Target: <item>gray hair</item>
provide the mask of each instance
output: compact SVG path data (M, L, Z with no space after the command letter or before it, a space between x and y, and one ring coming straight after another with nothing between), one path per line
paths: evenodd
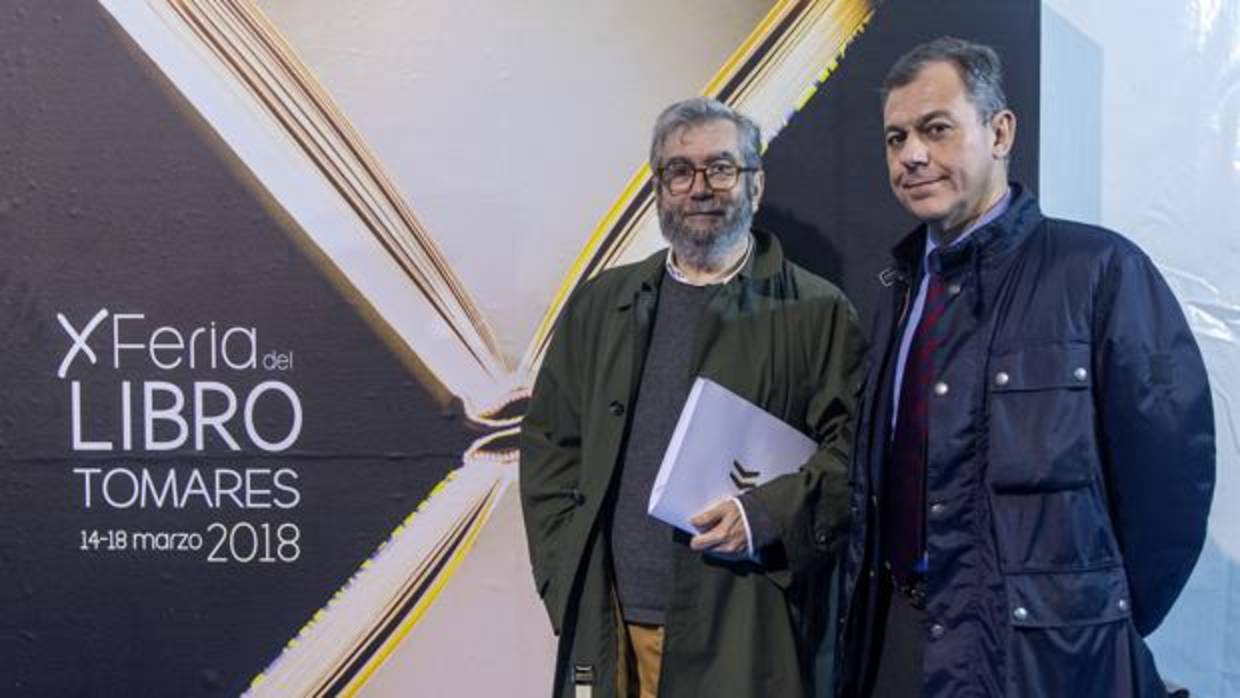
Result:
M966 93L984 123L1000 111L1007 108L1006 98L1002 86L1002 66L998 54L989 46L954 37L945 36L918 45L900 57L888 72L883 83L881 94L884 105L891 91L910 84L927 64L935 62L944 62L953 66L959 74L966 89Z
M754 121L716 99L705 97L695 97L672 104L661 113L655 123L650 150L650 167L657 171L660 166L665 141L670 135L683 128L719 120L725 120L735 124L742 163L745 167L761 167L761 138L760 129Z

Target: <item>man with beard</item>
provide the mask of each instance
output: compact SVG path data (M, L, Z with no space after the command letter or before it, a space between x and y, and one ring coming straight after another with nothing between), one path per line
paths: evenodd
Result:
M813 658L823 635L825 574L846 528L846 462L851 442L851 420L864 341L853 309L836 287L785 260L775 237L749 229L763 191L759 130L752 121L715 100L695 98L672 105L656 120L650 157L662 234L672 247L641 262L604 272L577 289L564 310L536 383L522 427L520 486L535 582L560 641L553 696L803 696L812 691ZM795 472L709 508L693 519L700 532L692 538L646 515L652 485L693 380L705 376L775 415L817 441L821 449Z

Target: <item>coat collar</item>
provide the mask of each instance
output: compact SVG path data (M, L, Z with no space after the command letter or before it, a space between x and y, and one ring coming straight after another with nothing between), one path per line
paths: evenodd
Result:
M1019 183L1010 182L1012 201L1007 210L993 221L974 231L960 245L943 249L942 253L935 253L940 273L950 274L968 264L977 254L980 258L977 262L983 269L1000 263L1021 244L1028 234L1041 221L1042 216L1035 197ZM928 231L927 225L921 224L891 249L895 273L907 280L914 278L920 267Z
M732 287L748 281L765 279L775 275L782 267L784 260L781 244L773 234L757 229L752 229L754 244L753 252L745 265L735 277L723 285L727 287ZM636 270L617 297L617 310L626 310L632 306L635 298L640 293L655 293L666 273L666 258L669 253L667 247L638 262Z

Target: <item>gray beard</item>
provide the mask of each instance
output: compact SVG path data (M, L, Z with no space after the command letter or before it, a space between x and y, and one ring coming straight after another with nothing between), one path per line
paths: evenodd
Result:
M682 225L674 212L658 207L662 235L672 248L676 262L700 270L712 272L721 270L729 254L733 252L735 247L750 230L753 214L748 195L736 202L723 221L724 225L714 233L704 236Z

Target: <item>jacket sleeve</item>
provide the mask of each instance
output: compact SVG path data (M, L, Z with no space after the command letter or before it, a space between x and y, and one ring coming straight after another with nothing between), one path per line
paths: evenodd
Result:
M526 535L536 590L544 603L556 635L560 633L563 595L567 592L556 573L560 569L557 554L561 535L575 508L575 488L579 480L582 451L581 445L582 420L579 401L581 384L573 370L571 350L572 319L571 302L561 316L535 383L521 428L519 443L519 484Z
M1143 636L1152 632L1163 620L1188 579L1204 542L1215 476L1214 428L1210 391L1201 355L1176 299L1149 259L1141 251L1120 249L1103 276L1095 308L1093 365L1101 452L1112 523L1126 564L1134 625Z
M805 424L810 434L819 444L819 450L795 473L779 477L749 493L746 498L756 501L773 526L776 540L781 544L786 567L767 571L774 581L784 586L791 584L793 574L825 565L831 553L845 537L848 521L848 460L852 444L857 391L866 342L854 309L841 295L824 309L820 334L813 338L811 375L791 377L793 381L806 381L815 388L807 407Z

